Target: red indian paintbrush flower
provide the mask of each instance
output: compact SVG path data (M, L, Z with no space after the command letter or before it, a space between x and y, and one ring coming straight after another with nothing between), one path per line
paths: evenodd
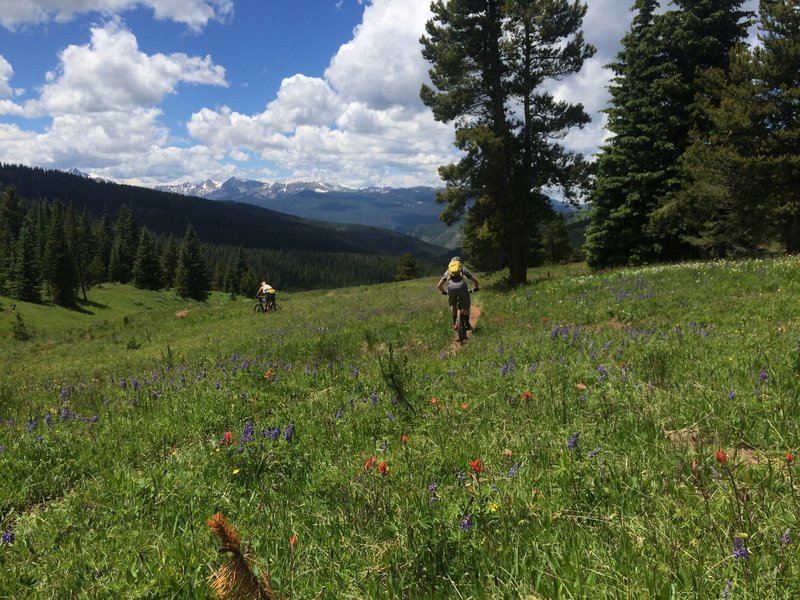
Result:
M726 453L722 450L721 449L715 452L715 457L717 461L721 464L725 465L728 461L728 457Z
M408 438L406 434L402 434L401 438L401 442L404 446L408 444Z
M787 452L785 456L785 457L787 464L791 464L794 462L795 458L790 452Z
M484 466L483 466L480 458L478 458L474 460L469 462L470 469L473 473L477 473L484 470Z
M532 399L533 398L532 393L530 390L526 390L522 392L521 397L524 400L528 401Z
M379 472L384 476L389 474L389 470L386 462L384 461L383 461L379 463L377 467Z

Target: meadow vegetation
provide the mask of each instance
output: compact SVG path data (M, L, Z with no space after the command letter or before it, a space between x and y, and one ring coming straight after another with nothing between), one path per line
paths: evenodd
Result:
M509 290L491 280L475 298L482 311L470 342L454 352L447 308L432 279L282 295L280 312L254 316L251 301L214 292L205 303L187 302L168 292L150 292L123 285L103 285L76 311L0 298L0 598L212 598L209 579L222 560L206 522L218 511L234 524L254 558L254 566L283 598L796 598L800 595L797 532L799 510L795 456L800 448L800 260L793 258L687 264L589 273L577 268L531 270L529 284Z

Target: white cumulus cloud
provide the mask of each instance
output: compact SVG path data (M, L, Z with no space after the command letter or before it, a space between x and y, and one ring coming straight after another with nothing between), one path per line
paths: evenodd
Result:
M233 0L0 0L0 25L10 29L27 24L45 23L52 20L62 22L73 19L76 15L96 12L108 15L117 14L141 6L150 8L158 19L173 20L184 24L193 29L201 29L211 20L222 21L233 13Z

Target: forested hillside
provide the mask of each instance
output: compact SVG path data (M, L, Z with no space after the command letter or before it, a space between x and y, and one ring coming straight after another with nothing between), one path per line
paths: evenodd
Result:
M132 206L137 222L157 234L182 236L190 222L202 241L213 244L263 249L358 253L370 253L398 256L408 252L420 257L433 258L447 253L445 249L384 229L360 225L331 224L299 218L244 203L212 201L152 190L146 188L99 181L63 172L17 165L0 164L0 188L14 185L20 196L32 200L58 200L80 212L85 210L89 219L101 219L104 213L114 218L122 206Z
M258 221L235 220L250 211L236 211L243 206L230 203L232 217L226 221L226 204L215 203L217 210L198 210L193 204L198 201L182 198L172 199L187 204L187 215L175 216L179 203L157 206L158 196L151 198L131 188L90 182L89 190L103 189L113 192L123 189L131 194L129 204L115 197L116 213L110 213L106 205L97 219L88 207L104 199L92 193L79 211L76 207L81 185L67 186L65 196L73 201L25 198L12 185L0 190L0 294L30 302L48 302L71 307L90 301L90 288L107 282L129 283L140 289L154 290L174 288L179 296L204 301L212 290L226 291L232 296L253 294L262 278L281 290L309 289L384 282L399 278L402 264L402 278L438 271L432 246L426 246L419 256L409 251L399 256L392 255L402 249L402 236L367 227L353 229L348 226L324 228L281 215ZM223 244L238 226L275 225L279 221L276 231L281 236L294 236L285 245L266 234L263 245ZM202 237L190 219L177 236L173 229L190 217L196 217L211 240ZM56 196L43 182L52 181L43 176L41 191ZM74 185L80 178L65 175L64 181ZM328 234L315 246L314 233ZM143 224L140 211L150 217ZM336 244L338 237L351 243Z

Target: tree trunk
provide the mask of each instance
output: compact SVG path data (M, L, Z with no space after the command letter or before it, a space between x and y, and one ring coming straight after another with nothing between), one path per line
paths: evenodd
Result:
M790 223L787 229L785 238L786 250L789 254L795 254L800 252L800 213L795 212L792 216Z
M510 245L510 260L509 264L510 278L510 285L515 286L527 283L527 272L526 249L522 243L518 240L512 239Z

